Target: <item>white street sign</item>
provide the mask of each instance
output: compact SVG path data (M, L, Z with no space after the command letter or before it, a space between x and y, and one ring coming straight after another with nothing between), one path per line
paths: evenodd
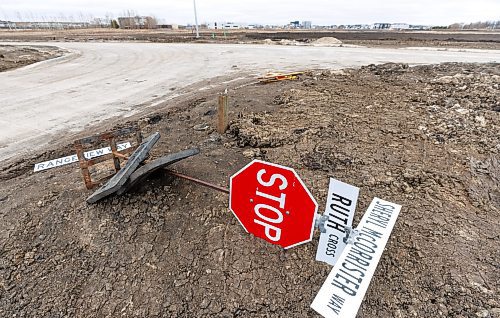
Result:
M332 178L330 179L327 202L324 214L329 217L325 224L326 233L321 233L316 256L316 260L328 263L333 266L340 256L346 245L343 240L346 235L345 226L351 227L356 207L359 192L359 188L355 187Z
M359 234L354 238L353 243L346 247L318 293L311 306L317 312L327 318L333 317L354 318L362 301L395 223L401 209L399 205L376 198L375 197L357 228Z
M78 158L76 154L74 155L52 160L47 161L35 164L34 168L34 172L36 172L58 167L76 162L78 162ZM108 148L103 148L86 152L85 151L84 155L86 159L90 159L108 154L112 152L110 147L106 147ZM121 151L131 147L130 141L125 143L119 144L117 146L118 151Z

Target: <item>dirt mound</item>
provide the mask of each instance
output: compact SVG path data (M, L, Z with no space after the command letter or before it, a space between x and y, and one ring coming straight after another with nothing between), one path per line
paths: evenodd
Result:
M304 43L299 42L295 40L281 39L278 43L281 45L291 46L295 46L304 45Z
M63 55L64 51L59 48L50 46L22 46L0 45L0 72L24 66L45 60L54 58Z
M215 131L217 96L201 95L190 101L170 105L162 112L145 121L144 134L160 130L162 137L152 153L150 159L197 145L202 154L175 165L174 169L227 187L229 177L255 157L292 167L296 170L317 200L322 210L326 201L329 176L361 187L355 225L375 195L402 205L402 211L357 317L496 317L500 312L499 251L500 203L500 102L498 94L498 64L451 64L411 67L403 64L373 65L336 74L326 71L303 75L300 80L248 86L229 92L231 127L227 134L219 135ZM39 173L24 172L0 181L0 317L117 317L318 317L309 306L332 267L314 261L318 232L313 242L285 251L247 234L229 210L227 196L158 172L132 192L121 197L109 198L94 206L83 202L90 192L85 190L77 166L67 166ZM197 131L192 128L207 122L209 129Z
M323 37L316 40L311 43L314 46L338 46L342 45L343 42L333 37Z
M276 44L276 42L270 39L265 39L261 42L264 42L262 43L268 45L272 45Z

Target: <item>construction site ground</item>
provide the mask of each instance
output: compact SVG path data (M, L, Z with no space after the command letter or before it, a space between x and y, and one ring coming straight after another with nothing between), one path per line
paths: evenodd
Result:
M447 62L494 62L500 59L499 50L419 48L394 48L340 47L337 39L326 37L304 46L293 40L282 40L285 45L245 44L110 42L0 42L0 47L4 46L10 50L17 45L21 46L19 59L27 57L22 48L30 47L37 51L54 45L53 51L62 51L63 56L10 71L0 72L0 127L0 162L16 156L27 158L59 141L96 126L105 126L105 122L115 119L119 121L149 112L188 95L197 96L208 89L221 91L227 86L236 86L255 81L257 77L270 71L296 71L312 69L338 69L390 62L410 63L414 65Z
M0 30L0 40L5 41L55 41L59 42L64 41L72 42L77 41L126 41L172 43L187 42L210 43L251 43L258 44L267 39L277 42L281 40L294 40L300 43L309 43L324 37L334 37L349 45L361 45L371 47L412 47L419 46L453 48L500 49L500 33L496 30L434 30L430 31L416 30L409 31L387 30L213 30L201 29L200 38L196 39L194 29L182 30L170 30L166 29L146 30L131 29L133 30L98 28L96 29L52 30Z
M21 67L49 59L55 58L63 55L63 51L55 46L35 46L28 45L24 46L12 45L4 45L0 47L0 72Z
M500 317L500 232L500 65L451 63L415 66L391 63L336 71L323 70L311 71L294 81L229 87L230 129L222 135L215 132L217 95L215 90L205 90L165 104L146 115L86 130L81 136L139 121L145 136L158 130L162 137L151 153L151 159L192 147L200 147L201 154L173 166L174 170L227 187L229 177L253 159L257 158L295 168L324 211L329 176L362 188L354 224L358 222L374 196L400 204L403 208L357 317ZM35 163L72 154L71 141L63 139L49 148L0 166L0 317L317 317L309 306L332 267L315 261L318 231L311 242L289 250L284 250L246 233L228 209L228 195L171 176L161 171L153 175L130 193L89 206L84 200L93 192L85 189L79 168L75 164L36 173L32 171Z

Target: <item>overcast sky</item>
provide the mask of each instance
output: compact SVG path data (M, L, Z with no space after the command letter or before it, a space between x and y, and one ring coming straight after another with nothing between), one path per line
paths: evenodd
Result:
M196 0L197 4L199 22L240 22L270 24L285 24L294 20L309 20L318 25L347 24L385 22L404 22L412 24L447 25L456 22L471 22L491 20L500 20L500 0L387 0L381 1L365 0L220 0ZM194 23L193 0L26 0L0 0L0 20L25 20L55 19L78 20L87 19L91 16L103 17L107 14L116 17L123 15L127 9L142 15L152 15L168 23L177 23L181 24Z

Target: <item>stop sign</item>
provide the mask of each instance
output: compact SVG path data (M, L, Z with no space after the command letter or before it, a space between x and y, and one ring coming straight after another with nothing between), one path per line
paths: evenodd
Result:
M314 221L318 206L315 200L294 170L290 168L258 160L254 160L230 178L230 208L246 231L273 244L288 248L310 241L313 235Z

